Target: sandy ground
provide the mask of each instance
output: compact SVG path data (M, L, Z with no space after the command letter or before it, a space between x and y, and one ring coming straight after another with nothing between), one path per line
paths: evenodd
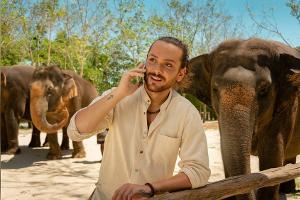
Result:
M31 130L21 129L19 137L22 153L15 156L5 155L1 155L1 199L6 200L24 200L41 199L62 200L87 199L89 195L94 189L94 184L97 180L99 171L101 155L99 146L96 142L95 136L84 141L87 153L87 157L82 159L71 159L71 150L64 151L63 159L51 161L45 159L48 151L46 147L31 149L27 147L31 136ZM210 162L210 166L212 173L209 182L217 181L224 178L222 162L220 151L220 145L219 134L216 123L207 122L205 126L208 143ZM258 172L258 159L255 157L251 157L251 166L252 172ZM296 199L300 199L300 194L288 196L288 200ZM42 142L46 134L42 134ZM300 157L298 156L298 162L300 162ZM61 134L59 134L60 140L61 142ZM175 171L178 171L178 166Z

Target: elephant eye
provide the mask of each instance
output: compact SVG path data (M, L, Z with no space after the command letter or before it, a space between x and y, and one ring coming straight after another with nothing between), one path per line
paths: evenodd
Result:
M217 87L213 87L212 89L212 93L214 97L215 96L218 100L219 98L219 91Z
M258 95L259 97L263 97L267 95L270 90L270 86L266 85L263 85L259 87L258 90Z
M51 96L53 94L54 90L54 88L50 87L47 89L47 96Z
M218 89L218 84L217 83L213 83L212 85L212 89L213 93L217 94L219 90Z

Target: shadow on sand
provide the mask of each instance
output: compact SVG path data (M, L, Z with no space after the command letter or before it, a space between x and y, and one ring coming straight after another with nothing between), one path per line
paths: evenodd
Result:
M102 160L96 161L89 161L83 160L85 161L75 161L72 163L77 163L88 164L92 164L101 163Z
M30 148L27 146L20 146L21 149L21 153L16 155L11 155L13 158L5 159L6 156L10 156L10 155L2 154L1 157L1 169L17 169L24 168L32 166L36 166L45 165L47 164L39 161L48 161L47 157L48 151L49 153L49 148L46 147ZM63 150L62 152L63 156L72 154L72 150ZM61 159L69 159L69 157L64 157Z

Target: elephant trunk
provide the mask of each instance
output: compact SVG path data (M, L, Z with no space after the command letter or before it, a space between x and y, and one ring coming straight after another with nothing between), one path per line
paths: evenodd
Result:
M250 120L251 113L244 108L241 108L241 105L237 105L231 110L229 115L223 108L220 108L219 123L220 130L221 134L221 148L225 171L227 177L232 176L251 173L250 168L250 159L251 143L254 125L253 120Z
M225 172L225 176L228 177L245 174L251 174L250 161L251 143L255 125L255 114L256 110L254 102L254 96L251 97L250 91L249 94L244 100L242 96L236 96L231 92L224 94L221 98L219 106L219 124L221 136L221 150ZM249 194L241 195L237 196L237 199L254 199L254 194L253 192Z
M34 124L39 130L48 133L52 133L57 131L66 125L68 121L69 117L69 113L67 109L62 100L63 99L59 100L61 101L59 105L55 111L53 112L48 112L48 103L47 99L44 95L44 94L41 83L37 82L31 85L30 96L30 107L31 117Z

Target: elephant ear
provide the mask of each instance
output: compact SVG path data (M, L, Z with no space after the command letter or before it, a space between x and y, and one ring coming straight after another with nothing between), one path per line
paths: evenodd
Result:
M289 69L289 71L287 75L287 79L293 86L297 86L299 90L300 86L300 52L293 48L284 46L280 46L278 47L279 57L281 62L283 66L287 69Z
M210 55L208 54L202 54L202 55L192 58L189 62L190 75L191 83L190 87L185 91L185 93L189 93L196 97L201 101L210 107L211 107L211 94L210 90L211 80L211 71L209 59Z
M284 65L290 69L300 70L300 52L299 52L295 49L290 48L292 49L288 52L281 52L280 55L280 59Z
M292 85L297 87L299 92L300 92L300 70L291 69L291 71L294 73L290 75L288 75L288 80Z
M77 96L78 94L77 87L75 82L72 76L68 74L64 73L63 75L64 77L64 81L63 92L62 97L63 95L63 100L66 101L72 98Z
M7 82L6 75L4 72L1 72L1 86L6 86Z

